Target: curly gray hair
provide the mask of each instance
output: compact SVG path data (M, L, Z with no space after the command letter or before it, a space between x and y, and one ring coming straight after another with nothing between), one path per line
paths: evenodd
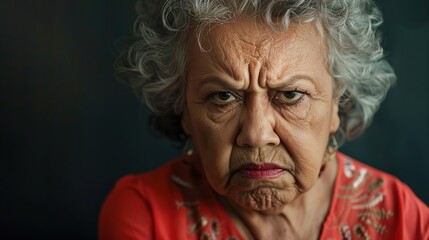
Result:
M146 0L138 2L137 7L139 16L135 23L134 37L118 59L117 66L119 77L129 84L152 111L152 123L155 128L170 139L181 141L187 140L180 123L184 103L185 69L187 60L186 49L186 37L191 32L195 32L198 40L208 30L210 25L226 23L243 15L260 18L275 31L286 30L290 22L308 23L313 22L327 42L329 68L338 93L341 124L337 134L340 142L352 139L367 127L391 85L395 82L396 77L391 67L384 58L380 34L377 30L382 21L381 13L371 0L168 0L162 5L160 0Z

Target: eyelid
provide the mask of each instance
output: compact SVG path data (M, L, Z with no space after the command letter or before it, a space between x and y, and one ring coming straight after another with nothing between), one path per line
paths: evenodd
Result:
M236 93L233 91L218 91L211 93L207 96L207 100L212 103L218 105L222 106L230 104L237 101L237 100L241 100L241 96ZM232 95L235 99L234 99L230 101L226 101L222 102L222 100L218 100L214 99L218 94L222 94L223 93L227 93ZM217 101L219 102L216 102Z
M272 100L273 101L277 101L281 104L290 105L298 104L303 98L307 93L306 91L301 91L297 89L293 90L285 91L278 91L277 93L273 95ZM291 92L295 92L300 94L298 98L295 100L287 101L280 99L279 95L283 95L285 93L293 93Z

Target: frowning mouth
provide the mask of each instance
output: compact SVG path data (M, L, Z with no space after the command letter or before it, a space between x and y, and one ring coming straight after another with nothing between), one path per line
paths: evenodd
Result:
M285 173L287 170L275 164L267 163L263 163L265 164L246 164L241 166L237 171L238 174L243 177L257 179L264 179L275 178Z

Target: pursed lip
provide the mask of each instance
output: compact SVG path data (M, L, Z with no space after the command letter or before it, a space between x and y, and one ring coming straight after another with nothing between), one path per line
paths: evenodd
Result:
M239 167L236 172L241 176L243 177L255 179L264 179L275 178L283 174L287 171L286 169L278 165L270 163L257 164L249 163L250 164L245 164Z

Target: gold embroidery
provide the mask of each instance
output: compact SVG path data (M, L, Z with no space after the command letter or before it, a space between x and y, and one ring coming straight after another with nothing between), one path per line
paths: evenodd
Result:
M363 194L362 196L356 197L352 199L351 198L351 202L360 202L368 198L369 196L369 194Z
M207 217L203 216L201 216L199 220L196 222L192 224L188 227L188 232L192 233L196 233L196 232L201 230L203 228L208 224L208 220Z
M360 187L365 181L368 175L368 170L365 168L361 168L361 170L360 168L356 177L355 177L353 181L350 185L342 186L341 189L346 190L352 189L356 189Z
M342 223L340 227L341 233L345 240L352 240L351 233L349 226L345 223Z
M346 194L338 194L337 197L343 199L349 199L356 198L364 192L362 189L361 189L357 190L357 191Z
M356 205L354 205L350 208L355 209L360 209L369 208L375 206L381 202L382 202L384 198L384 194L381 192L379 192L375 194L372 199L371 198L368 202Z
M366 229L360 224L356 224L353 228L353 230L356 236L360 239L369 240L371 239Z
M389 219L394 215L392 211L382 208L376 208L380 203L384 201L385 196L383 191L381 189L385 181L382 177L377 178L371 177L371 172L364 168L359 168L354 165L352 161L345 158L343 168L347 178L350 178L347 183L339 188L341 192L336 196L343 201L342 208L347 208L350 212L357 211L357 216L359 223L353 224L352 232L357 239L361 239L370 240L370 232L374 231L377 234L381 235L388 231L387 226L382 222ZM352 239L350 228L347 222L345 222L339 225L339 230L344 239ZM353 223L353 220L349 220Z
M171 178L175 183L183 187L191 189L193 188L193 186L187 182L175 175L172 175Z
M367 209L369 210L364 210L359 213L358 216L358 217L371 216L376 218L381 219L383 220L388 219L393 216L393 212L383 209Z
M215 218L216 214L212 210L210 215L201 215L201 208L205 203L205 201L200 202L201 197L199 192L200 186L198 180L202 177L200 173L194 169L190 162L184 161L190 171L189 179L179 175L171 174L170 179L182 192L183 198L185 200L176 200L175 203L177 209L185 209L188 222L187 230L189 234L196 236L200 239L214 240L220 238L222 234L222 227L218 220ZM238 238L234 236L223 236L223 239L234 239L238 240Z
M199 224L200 222L201 227L205 227L208 223L207 217L203 216L200 218Z
M345 158L344 161L344 165L343 167L344 173L347 178L351 178L354 175L356 167L355 166L351 160L347 158Z
M220 236L221 232L220 234L219 222L218 221L214 219L215 220L212 220L210 225L215 239L216 239Z
M369 184L367 187L368 192L369 191L373 191L379 188L383 185L384 181L382 178L379 178Z
M360 219L361 221L369 226L371 226L377 233L381 234L385 232L386 230L386 226L380 224L377 220L373 220L366 216L361 216Z

